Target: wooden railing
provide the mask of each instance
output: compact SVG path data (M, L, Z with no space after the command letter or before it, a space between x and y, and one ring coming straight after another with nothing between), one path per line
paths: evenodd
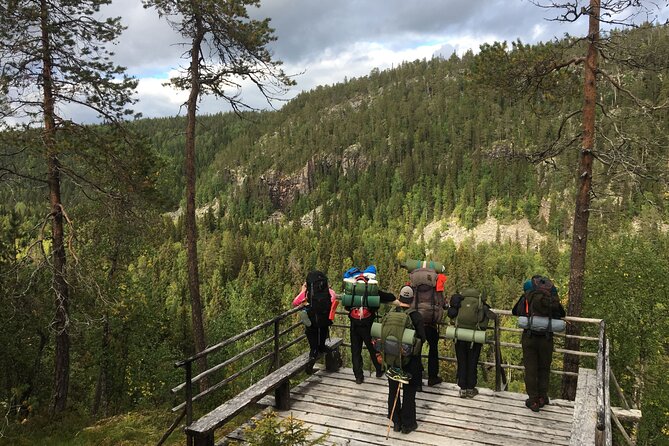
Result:
M269 365L266 375L281 365L280 353L306 338L304 334L296 335L293 339L282 345L280 339L302 325L298 321L281 330L280 324L300 309L291 309L269 320L210 347L191 357L175 363L175 367L183 368L185 375L184 382L173 388L173 394L184 390L184 401L172 409L173 412L182 412L157 445L162 444L184 417L187 426L193 422L193 403L206 396L264 363ZM606 416L613 413L610 405L609 378L613 377L609 368L608 344L604 321L600 319L573 317L563 318L568 323L573 323L597 325L599 330L598 336L571 335L560 333L555 333L556 338L573 338L597 344L597 351L574 351L556 347L554 352L596 359L597 369L597 418L595 438L597 446L611 444L611 416ZM510 310L492 309L498 316L494 322L494 326L488 328L495 333L487 342L494 350L494 362L480 361L481 366L495 368L495 390L500 391L507 389L506 369L525 370L521 364L507 364L503 359L503 349L522 349L521 343L503 341L502 333L516 333L520 335L523 330L503 323L504 318L513 317ZM193 363L199 359L249 339L252 335L272 327L271 335L236 355L192 377ZM272 351L256 359L250 364L199 393L194 394L194 385L218 371L237 362L271 344ZM332 328L349 329L347 312L337 311L338 316ZM579 373L550 370L553 374L578 376ZM440 361L457 363L457 359L453 357L439 356ZM630 439L616 418L616 423L626 440ZM618 390L623 400L622 391ZM344 342L345 347L351 345Z
M245 331L214 345L208 347L201 352L188 358L175 363L175 368L183 368L185 375L184 382L171 389L172 393L184 392L184 401L171 409L175 412L180 412L179 416L165 433L158 443L159 446L164 442L184 418L187 427L193 422L193 403L219 389L263 364L269 365L266 374L280 367L282 360L280 353L306 338L304 334L296 336L285 344L281 344L281 339L303 324L295 322L281 330L281 323L285 321L291 322L288 318L300 309L294 308ZM201 358L209 356L227 347L232 347L249 340L255 334L272 327L271 335L232 357L209 368L193 377L193 363ZM271 345L272 351L258 358L250 358L254 361L213 385L209 386L198 393L194 394L194 385L212 377L217 372L242 360L248 356Z

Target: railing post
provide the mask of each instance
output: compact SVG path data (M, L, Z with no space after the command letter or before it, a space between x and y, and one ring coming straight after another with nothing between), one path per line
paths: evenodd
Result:
M192 410L192 362L188 360L185 364L185 370L186 374L185 383L185 392L186 414L186 426L190 426L193 417ZM193 439L191 435L187 435L187 446L193 446Z
M494 331L495 341L494 345L495 357L495 390L498 392L502 390L502 376L503 371L501 365L501 350L500 337L501 333L499 325L499 317L494 318Z
M599 330L599 340L597 360L597 369L596 373L597 379L597 418L595 436L595 446L603 446L607 444L607 436L606 427L607 425L606 418L609 414L606 405L608 380L606 376L609 372L607 366L607 347L605 327L605 322L601 320Z
M277 318L274 322L274 367L276 371L280 366L279 351L280 353L279 330L279 319Z

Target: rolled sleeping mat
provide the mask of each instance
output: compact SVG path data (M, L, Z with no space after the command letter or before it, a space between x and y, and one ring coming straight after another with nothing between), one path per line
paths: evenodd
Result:
M403 333L402 344L413 345L415 336L415 330L410 329L406 328ZM373 322L371 329L371 337L382 339L382 324L379 322Z
M400 266L404 268L409 272L411 272L415 269L422 268L429 268L433 269L438 273L445 273L445 267L442 263L434 261L426 260L406 259L405 261L400 263Z
M566 328L566 322L561 319L557 319L539 316L533 316L529 318L525 316L518 316L518 327L525 329L530 329L536 331L549 331L549 324L551 332L564 332ZM532 325L530 328L530 318Z
M446 330L445 337L449 339L455 339L459 341L473 342L483 344L486 342L486 330L477 330L462 328L457 328L454 326L448 326Z
M344 294L341 301L343 306L359 307L376 308L380 307L380 296L376 295L370 295L366 297L362 295L356 295Z
M368 295L378 295L378 291L379 289L377 280L371 279L367 281L360 280L356 280L353 278L343 279L344 294L355 295L364 295L365 293Z

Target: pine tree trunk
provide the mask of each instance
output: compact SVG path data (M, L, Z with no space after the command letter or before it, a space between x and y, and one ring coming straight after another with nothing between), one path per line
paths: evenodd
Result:
M196 180L195 157L195 134L197 105L200 92L199 66L200 48L203 37L202 26L197 18L196 33L191 51L191 63L190 67L191 89L187 104L187 119L185 161L186 185L186 212L185 217L188 272L188 282L191 301L191 312L196 352L201 352L206 348L202 306L200 292L197 247L197 231L195 211L195 196ZM197 361L201 372L207 369L206 357ZM202 391L207 387L206 380L202 380L200 387Z
M65 277L66 271L66 258L64 240L63 209L61 198L60 183L60 166L58 161L55 140L56 127L55 122L55 107L53 91L51 51L49 37L48 8L46 0L40 0L41 16L42 62L43 94L44 142L46 149L48 168L49 199L50 203L52 223L52 263L53 273L52 286L55 293L55 315L52 326L56 334L55 363L55 382L53 410L57 413L62 411L66 408L69 386L70 350L70 342L68 330L69 322L69 288Z
M574 217L569 287L569 303L567 312L568 316L580 316L582 309L584 278L592 177L593 154L595 135L596 105L596 83L597 59L599 36L599 14L600 0L590 0L590 12L588 37L590 41L585 66L584 85L583 126L583 142L578 172L579 186L576 198L576 205ZM562 397L571 400L575 400L577 378L563 374L562 389ZM564 363L564 371L577 372L579 367L579 356L565 354ZM571 338L567 338L565 345L566 350L580 350L580 340ZM568 324L567 335L579 335L581 330L576 324Z

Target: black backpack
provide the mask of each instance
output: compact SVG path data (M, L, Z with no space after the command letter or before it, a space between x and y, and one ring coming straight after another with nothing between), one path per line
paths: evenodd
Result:
M306 279L306 288L307 286L306 296L308 304L307 313L311 321L313 326L320 327L325 327L331 325L329 316L331 305L331 300L327 276L322 272L315 270L308 273Z

